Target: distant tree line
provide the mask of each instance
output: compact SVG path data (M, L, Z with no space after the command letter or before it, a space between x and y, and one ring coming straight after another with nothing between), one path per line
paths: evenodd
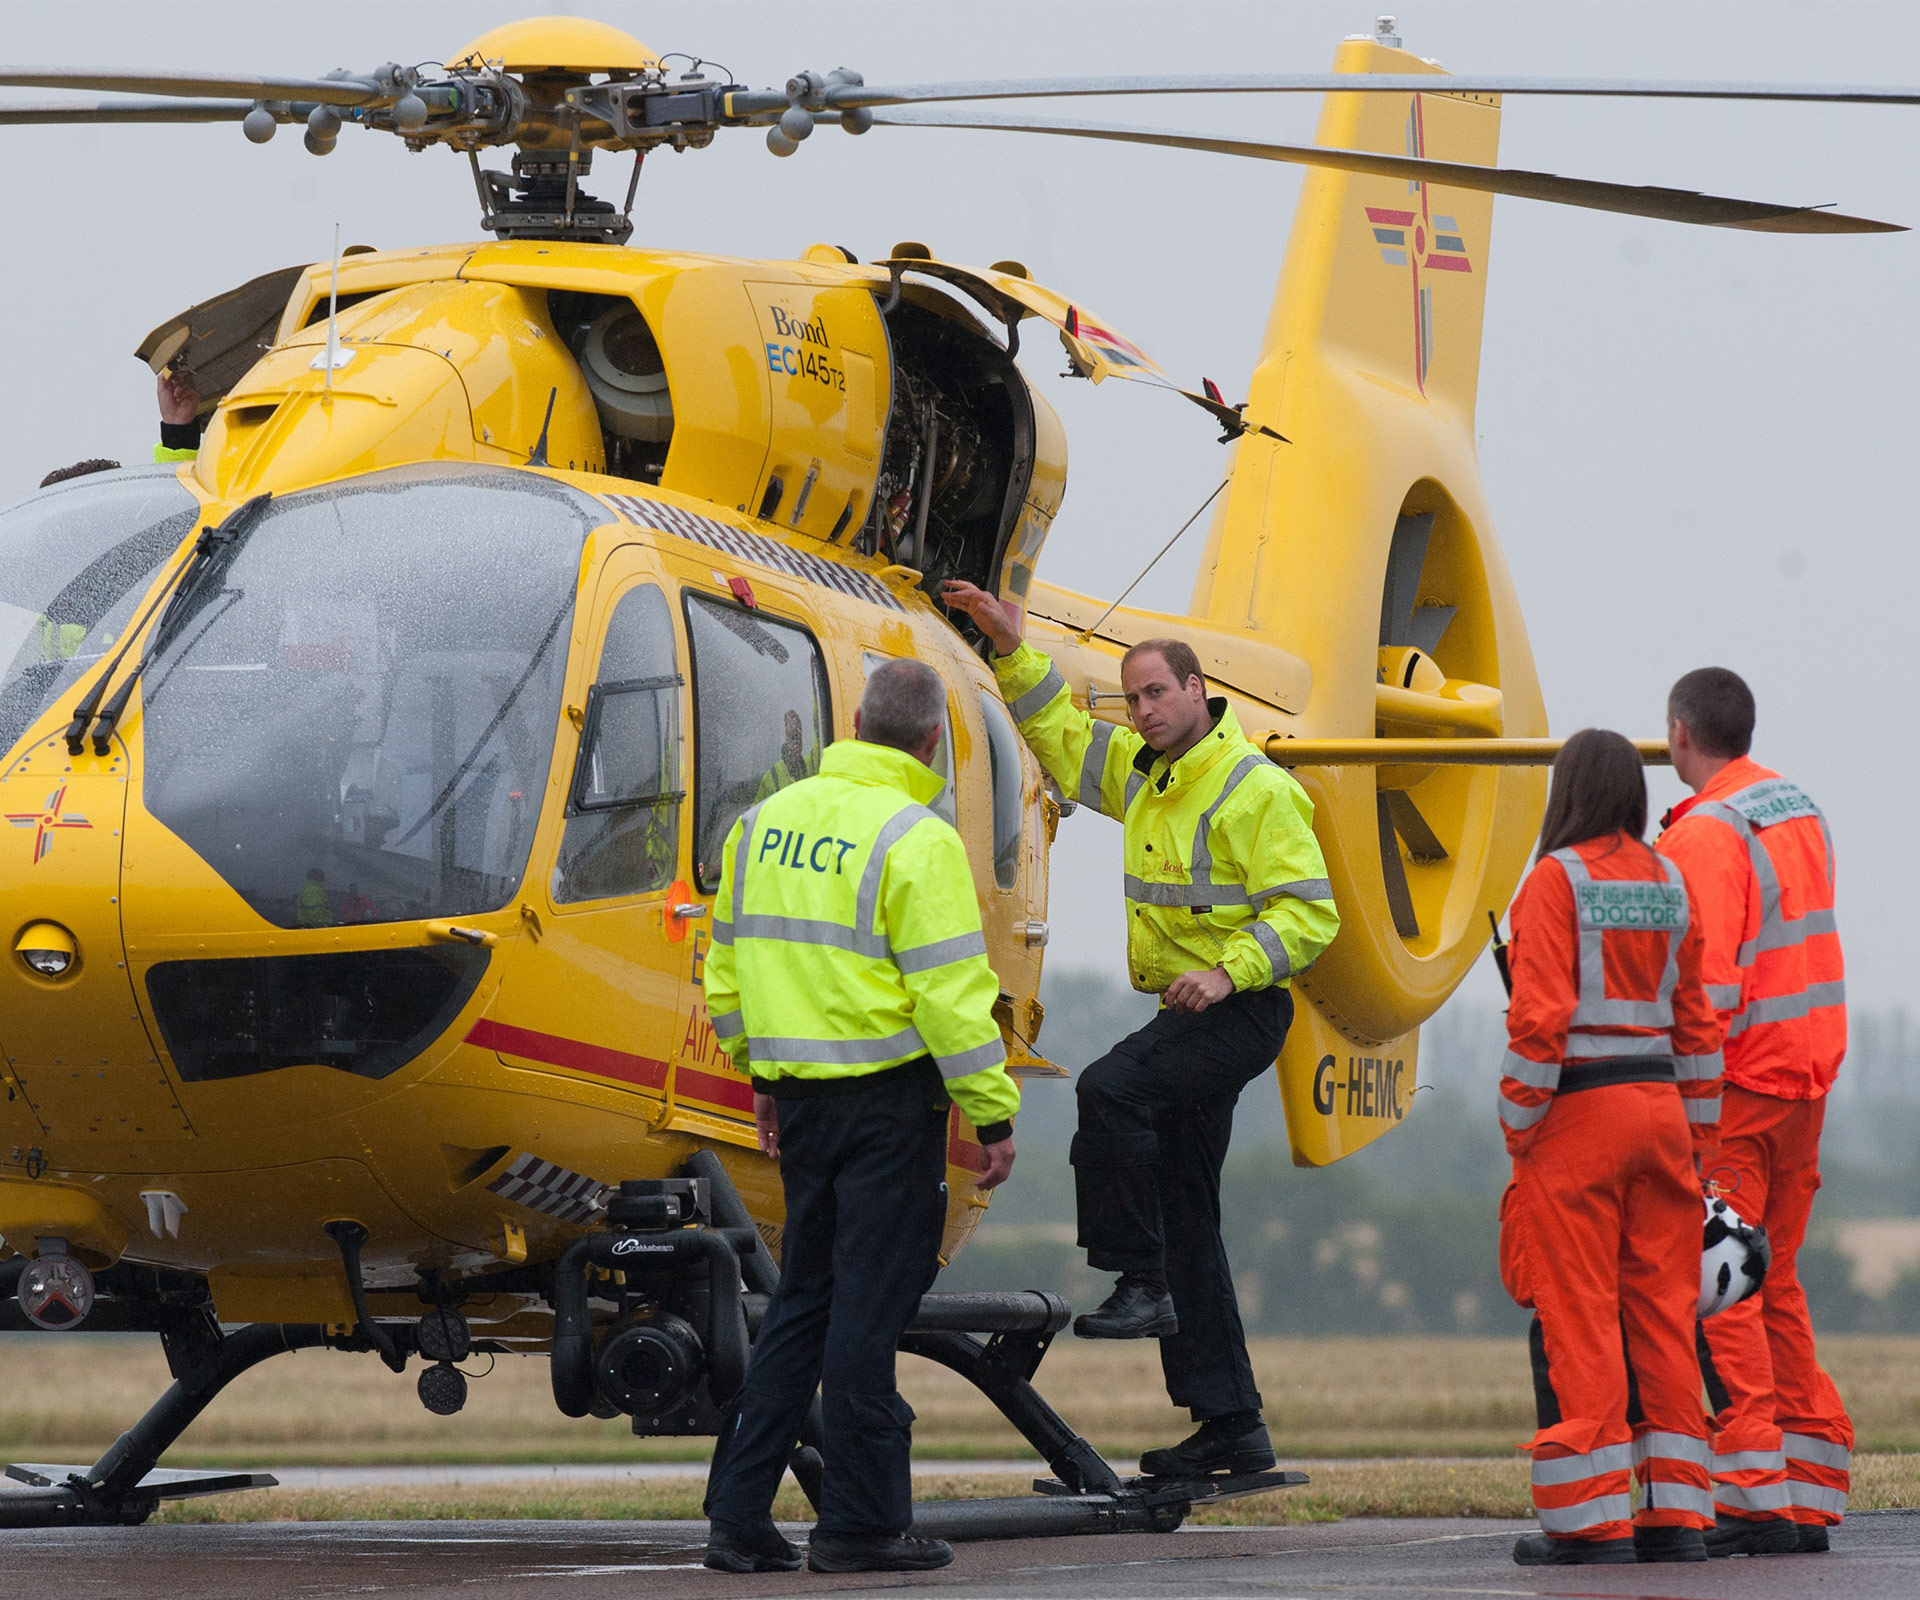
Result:
M1509 1334L1524 1331L1528 1315L1508 1299L1497 1273L1497 1206L1510 1169L1493 1111L1504 1025L1497 1009L1455 1005L1443 1010L1423 1033L1420 1081L1404 1127L1331 1169L1305 1170L1291 1165L1277 1092L1270 1080L1256 1081L1242 1096L1223 1193L1224 1230L1249 1331L1267 1334ZM1876 1298L1852 1283L1852 1262L1832 1243L1832 1224L1846 1217L1920 1217L1920 1035L1901 1015L1855 1017L1854 1042L1839 1090L1830 1098L1824 1188L1799 1268L1820 1331L1920 1333L1920 1267L1911 1268ZM1029 1287L1058 1291L1083 1306L1098 1300L1109 1279L1089 1272L1074 1241L1072 1173L1066 1157L1075 1117L1070 1084L1031 1082L1018 1128L1019 1164L971 1244L942 1278L942 1287ZM1095 973L1049 975L1041 1050L1075 1072L1150 1011L1153 1004Z

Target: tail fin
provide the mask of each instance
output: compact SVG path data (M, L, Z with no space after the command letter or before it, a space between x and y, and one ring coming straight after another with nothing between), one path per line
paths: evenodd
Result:
M1487 194L1315 169L1306 178L1245 415L1291 443L1252 431L1240 437L1186 618L1122 608L1103 621L1101 604L1035 584L1031 625L1091 707L1117 703L1119 646L1155 634L1188 639L1254 739L1544 735L1547 728L1530 646L1482 490L1473 433L1492 204ZM1296 1163L1317 1166L1352 1153L1402 1120L1413 1080L1419 1028L1464 978L1486 944L1489 912L1504 912L1537 832L1547 781L1538 767L1300 766L1343 921L1338 939L1293 985L1300 1003L1277 1070ZM1328 95L1316 138L1321 144L1491 165L1498 145L1498 97L1448 92L1442 69L1368 38L1341 45L1335 71L1432 75L1430 92Z

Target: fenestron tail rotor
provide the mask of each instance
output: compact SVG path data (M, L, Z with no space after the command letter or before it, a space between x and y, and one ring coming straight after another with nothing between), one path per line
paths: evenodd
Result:
M626 214L581 192L596 152L702 149L724 128L758 128L775 154L791 157L820 123L860 135L877 126L908 126L1084 138L1337 169L1682 223L1773 232L1840 233L1904 231L1900 225L1837 212L1824 206L1770 202L1365 151L1193 132L924 108L984 102L1117 97L1333 94L1499 95L1904 106L1920 104L1920 89L1900 86L1475 76L1434 73L1169 75L961 81L889 87L869 85L852 69L797 72L779 89L752 90L689 56L680 70L617 28L579 18L548 17L510 24L478 39L448 65L380 67L313 78L0 66L0 89L50 89L116 97L0 104L0 126L237 122L253 142L268 142L281 125L304 123L306 148L326 155L347 123L399 135L413 150L437 144L474 158L485 226L503 237L555 237L621 242L632 232ZM512 173L483 173L476 164L479 151L516 146ZM1378 42L1398 45L1388 19L1383 19Z

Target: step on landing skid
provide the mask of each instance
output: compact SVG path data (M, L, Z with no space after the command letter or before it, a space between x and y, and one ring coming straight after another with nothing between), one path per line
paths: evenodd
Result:
M1124 1481L1117 1493L1077 1493L1058 1479L1036 1479L1033 1486L1037 1498L1017 1497L917 1503L912 1528L914 1535L957 1541L1063 1536L1114 1532L1168 1532L1177 1529L1195 1507L1308 1484L1308 1475L1290 1470L1187 1479L1136 1477Z
M154 1468L145 1474L109 1519L101 1517L101 1498L86 1466L15 1462L5 1467L6 1484L0 1484L0 1527L94 1524L106 1519L138 1524L161 1502L259 1488L276 1487L279 1481L267 1472L228 1472Z

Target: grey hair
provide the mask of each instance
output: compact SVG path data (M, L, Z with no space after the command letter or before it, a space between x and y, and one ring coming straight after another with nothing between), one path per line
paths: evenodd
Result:
M913 753L923 746L944 721L947 691L939 675L921 661L899 658L880 665L869 677L860 704L860 739Z

